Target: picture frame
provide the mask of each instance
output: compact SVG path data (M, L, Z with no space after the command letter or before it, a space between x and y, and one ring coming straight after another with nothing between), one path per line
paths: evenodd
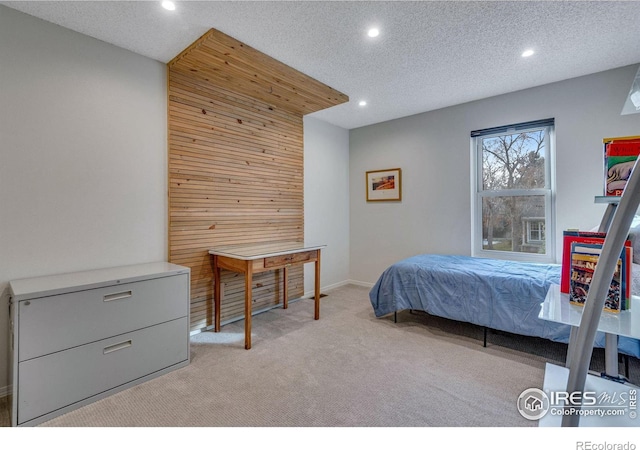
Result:
M379 201L401 201L402 196L401 181L401 168L394 168L392 169L366 171L366 199L368 202Z

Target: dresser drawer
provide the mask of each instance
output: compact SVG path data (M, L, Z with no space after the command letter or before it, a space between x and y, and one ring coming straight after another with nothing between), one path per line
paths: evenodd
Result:
M19 337L18 360L23 361L92 342L178 318L188 316L188 303L182 300L188 298L189 274L179 274L170 276L130 283L117 284L112 286L57 295L19 302Z
M188 321L186 317L151 327L19 363L20 384L18 388L18 424L25 422L72 404L100 394L106 391L184 361L188 359Z
M308 252L303 252L285 255L270 257L264 259L264 267L266 268L286 266L288 264L299 263L308 261L315 260L317 256L317 251L306 251Z

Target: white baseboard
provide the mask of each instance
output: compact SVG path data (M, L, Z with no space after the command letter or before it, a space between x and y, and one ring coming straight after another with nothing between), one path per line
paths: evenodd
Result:
M9 396L11 392L12 387L11 385L7 385L9 386L0 387L0 398L3 398Z
M361 286L370 288L374 286L375 283L370 283L353 280L345 280L331 285L325 286L321 288L321 292L329 291L343 286L352 284L353 285ZM304 293L302 298L313 298L315 294L314 291L310 291Z
M341 282L340 282L330 285L321 287L321 292L324 292L332 290L342 286L350 284L349 280L345 280ZM312 291L308 291L303 294L302 298L313 298L316 292Z
M348 280L348 284L351 284L364 287L371 288L373 287L375 283L365 282L354 280Z

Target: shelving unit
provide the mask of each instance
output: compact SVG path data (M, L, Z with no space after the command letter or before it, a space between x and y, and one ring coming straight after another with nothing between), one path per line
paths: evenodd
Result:
M630 317L630 311L623 311L615 315L604 311L598 323L598 331L605 332L605 374L610 378L619 378L618 365L618 335L636 338L640 337L640 317L632 322L637 325L632 328ZM577 336L577 330L581 320L584 307L569 305L569 295L560 293L559 286L555 285L550 288L540 311L539 318L559 323L571 325L571 330L566 362L568 367ZM607 196L595 196L595 203L608 204L598 229L599 232L608 232L614 215L621 197ZM635 312L639 312L636 307Z
M640 203L640 171L635 170L637 161L621 197L596 197L596 203L606 202L608 205L601 222L600 231L607 232L598 264L597 264L579 325L575 329L570 339L567 362L566 387L564 391L570 394L585 391L592 352L596 334L600 327L604 303L618 258L624 246L635 213ZM562 416L561 423L562 427L575 427L581 425L579 412L575 412ZM617 355L617 335L610 333L606 334L605 350L611 355L614 347ZM561 390L563 382L558 385L551 373L545 373L545 389ZM602 378L603 386L609 389L620 383ZM617 357L616 355L615 368L608 367L613 362L607 361L607 372L614 372L617 376Z

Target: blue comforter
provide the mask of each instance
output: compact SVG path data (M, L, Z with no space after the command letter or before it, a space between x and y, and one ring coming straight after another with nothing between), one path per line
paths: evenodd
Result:
M551 284L560 284L561 265L508 261L464 256L427 254L411 257L394 264L384 271L371 290L369 296L376 317L407 309L421 310L433 315L474 324L521 335L540 337L558 342L569 343L570 326L539 319L540 307ZM619 351L636 357L640 356L640 341L621 337L619 343ZM604 334L598 333L595 346L604 347Z

